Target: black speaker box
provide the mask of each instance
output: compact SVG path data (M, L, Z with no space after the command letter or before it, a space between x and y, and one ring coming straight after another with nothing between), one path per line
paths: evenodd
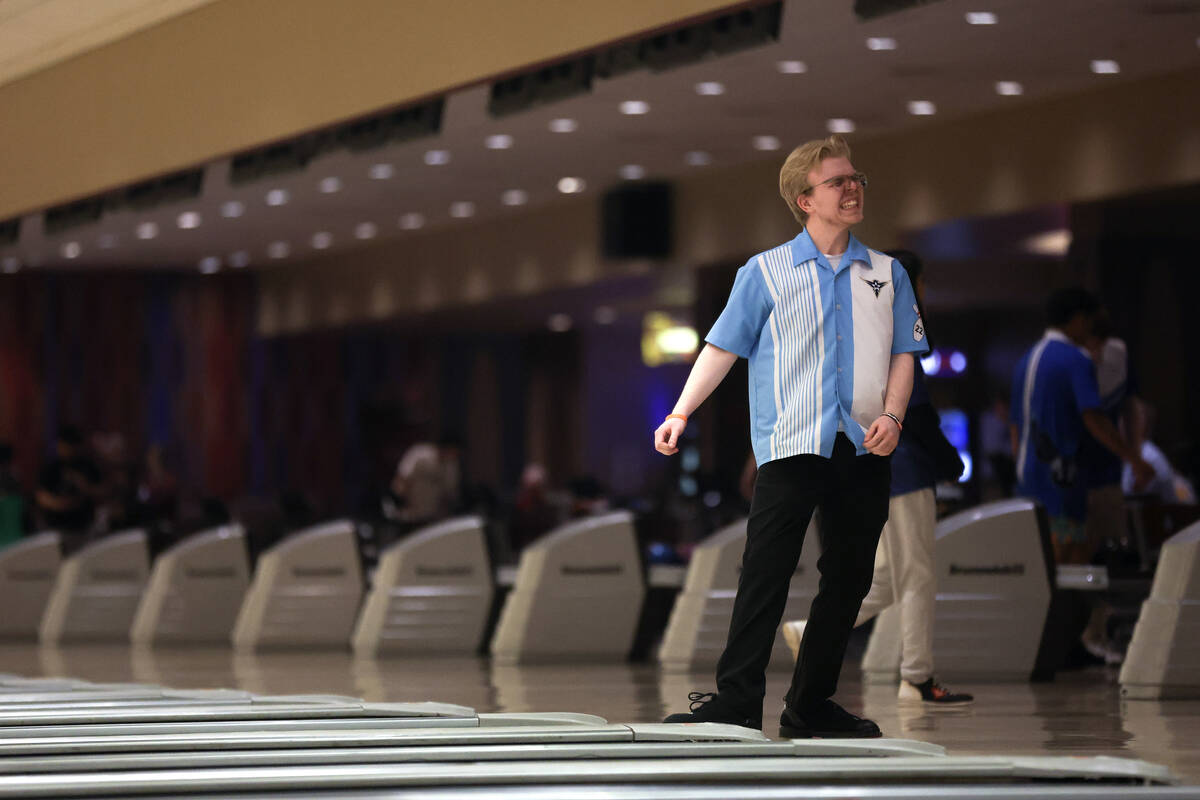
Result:
M648 258L666 258L671 254L673 245L673 218L672 187L667 183L636 183L610 190L602 199L602 250L604 258L615 259Z

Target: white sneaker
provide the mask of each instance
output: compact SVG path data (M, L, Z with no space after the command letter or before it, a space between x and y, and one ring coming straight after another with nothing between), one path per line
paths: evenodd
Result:
M807 620L786 621L782 626L782 630L784 638L792 653L794 661L798 659L799 651Z

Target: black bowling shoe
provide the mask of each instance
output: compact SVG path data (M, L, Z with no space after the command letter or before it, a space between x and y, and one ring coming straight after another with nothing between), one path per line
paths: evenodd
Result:
M846 711L836 703L827 699L816 705L802 710L786 706L780 718L780 737L785 738L878 738L882 736L880 729L873 721L856 716Z
M689 712L671 714L664 719L664 723L687 723L710 722L736 725L757 730L762 730L761 710L756 714L748 711L741 705L716 693L690 692L689 697L691 703Z

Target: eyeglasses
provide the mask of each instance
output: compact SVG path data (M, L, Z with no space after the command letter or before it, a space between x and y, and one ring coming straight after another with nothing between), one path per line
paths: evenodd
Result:
M818 183L806 190L806 192L810 192L814 189L823 185L827 185L839 191L846 187L847 182L857 183L860 187L865 188L868 184L867 176L860 172L851 174L836 176Z

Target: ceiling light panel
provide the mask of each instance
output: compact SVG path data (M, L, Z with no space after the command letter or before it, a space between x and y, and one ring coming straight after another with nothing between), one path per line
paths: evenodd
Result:
M866 45L869 50L876 51L889 51L897 49L897 43L895 39L890 37L871 37L866 40Z
M975 25L993 25L997 24L997 16L991 12L966 12L965 17L968 24Z

